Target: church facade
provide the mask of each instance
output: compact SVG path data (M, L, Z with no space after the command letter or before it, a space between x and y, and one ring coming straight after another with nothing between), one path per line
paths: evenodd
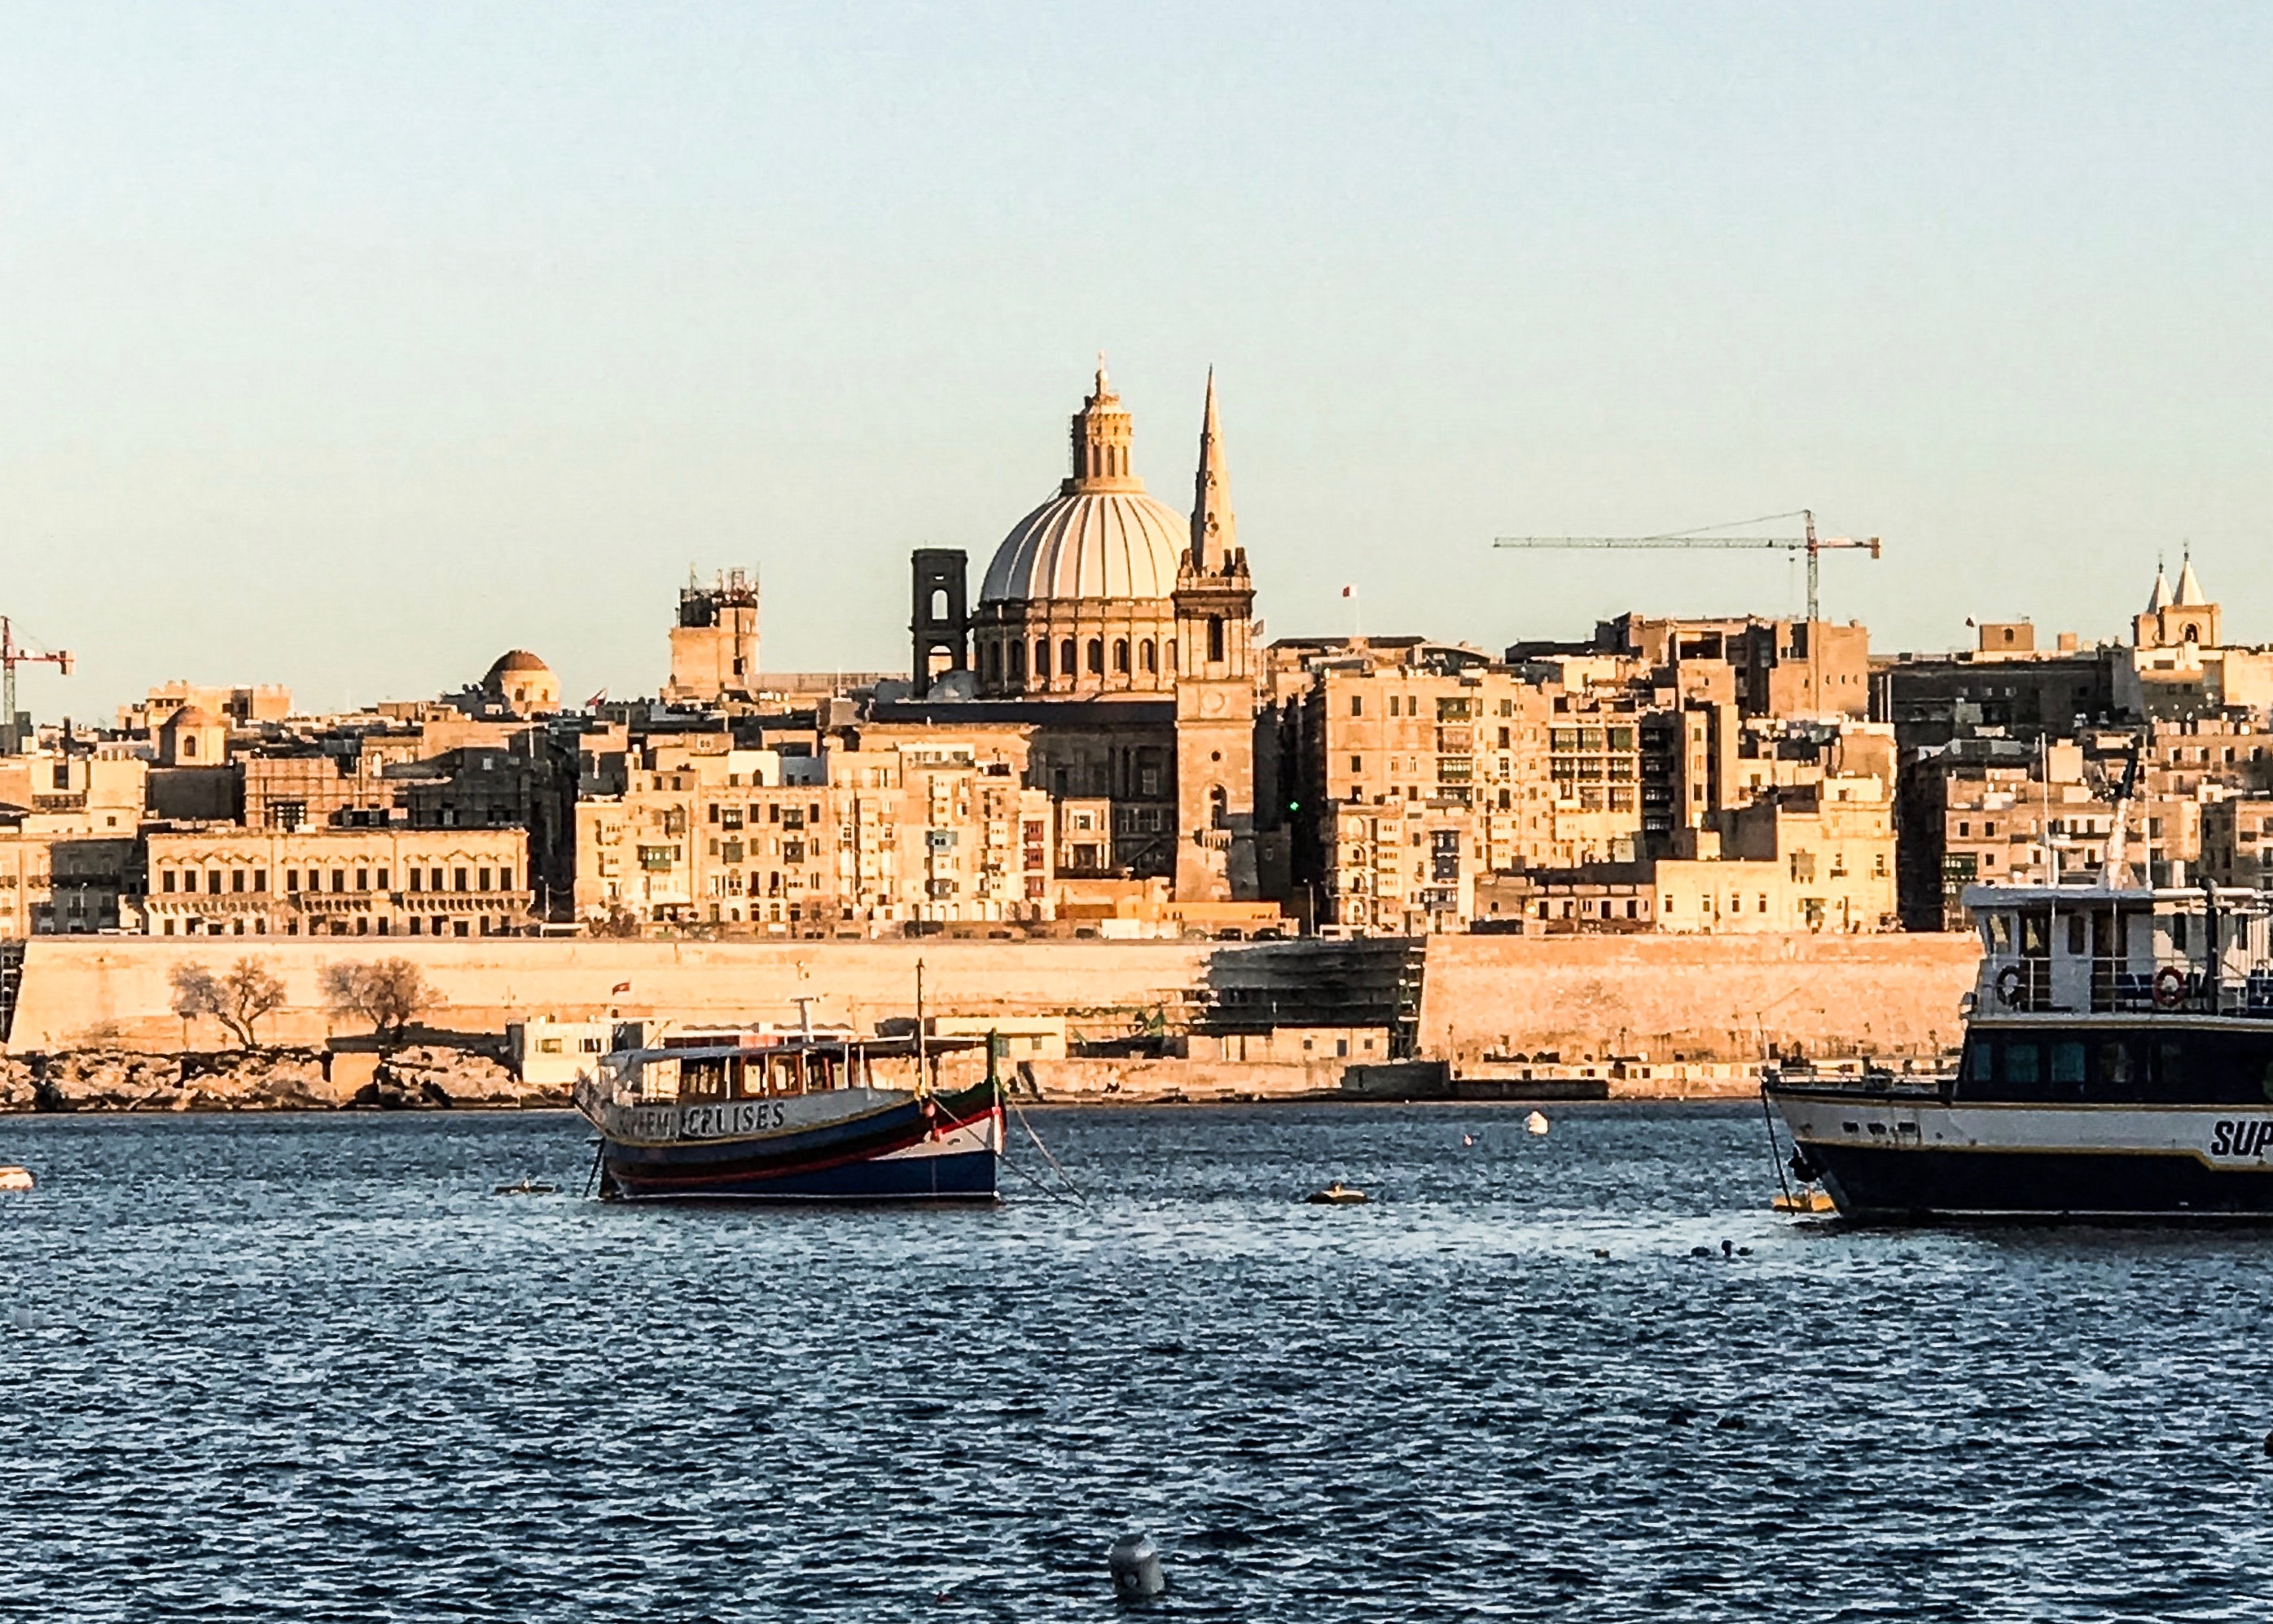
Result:
M1253 588L1245 553L1238 545L1213 377L1207 381L1191 513L1182 515L1149 494L1135 470L1133 421L1099 363L1092 390L1071 421L1071 471L1054 494L1013 525L994 553L966 614L962 553L926 548L913 558L913 695L880 710L892 718L1016 722L1033 728L1029 782L1050 793L1065 815L1098 820L1094 878L1167 879L1182 902L1252 900L1260 893L1255 846L1255 739L1258 671L1254 645Z

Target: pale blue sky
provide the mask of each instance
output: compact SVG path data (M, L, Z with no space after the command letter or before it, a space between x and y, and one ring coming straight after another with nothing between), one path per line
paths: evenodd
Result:
M1885 536L1886 562L1827 561L1827 609L1868 619L1880 648L1947 646L1976 613L2114 635L2183 537L2238 635L2273 640L2263 532L2273 507L2273 11L2262 7L1931 6L582 6L0 5L0 515L11 560L0 607L83 659L79 676L26 675L40 713L100 716L154 680L282 680L321 705L436 692L521 644L552 661L572 695L654 688L674 591L690 562L762 571L769 667L904 664L908 548L992 545L1063 473L1066 425L1100 345L1136 418L1136 470L1172 505L1187 507L1204 368L1218 365L1240 526L1272 635L1347 628L1341 586L1358 585L1367 628L1474 640L1579 634L1617 611L1790 611L1800 575L1780 558L1495 554L1496 532L1676 529L1812 503L1833 527Z

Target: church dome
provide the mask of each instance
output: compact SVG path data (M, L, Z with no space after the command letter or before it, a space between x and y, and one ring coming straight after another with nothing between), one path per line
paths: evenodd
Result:
M1141 492L1062 493L1034 510L1016 525L997 549L982 584L980 603L1083 598L1167 598L1174 589L1181 553L1189 534L1189 520Z
M1189 538L1189 520L1145 493L1143 482L1130 472L1131 422L1099 363L1094 389L1072 423L1073 471L1055 496L1023 518L997 548L981 584L980 605L1107 599L1167 600L1174 590L1181 557Z

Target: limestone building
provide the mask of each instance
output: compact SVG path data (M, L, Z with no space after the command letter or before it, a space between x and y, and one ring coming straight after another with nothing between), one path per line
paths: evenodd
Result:
M1100 362L1091 391L1071 420L1071 470L1056 492L1015 524L991 556L968 620L968 653L953 608L961 602L960 553L926 548L914 559L916 688L905 702L877 706L878 718L946 726L991 720L1029 727L1032 746L1025 782L1058 800L1100 802L1109 848L1110 874L1130 883L1167 879L1181 903L1253 902L1261 893L1256 833L1255 733L1260 673L1254 648L1253 585L1245 553L1237 544L1220 417L1212 374L1204 402L1192 512L1182 515L1149 494L1135 470L1132 420ZM948 680L968 669L968 688Z
M527 835L518 829L446 830L312 828L288 831L221 826L149 832L146 839L147 891L139 902L144 933L155 936L389 936L466 937L519 933L530 924Z
M727 697L748 697L758 692L760 598L755 575L738 568L720 573L709 588L692 581L680 593L677 621L671 632L671 673L663 697L673 703L710 703Z

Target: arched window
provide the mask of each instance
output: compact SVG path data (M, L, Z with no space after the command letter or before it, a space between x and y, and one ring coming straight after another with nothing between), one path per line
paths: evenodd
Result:
M1153 640L1148 638L1142 641L1139 646L1141 669L1147 674L1157 674L1158 664L1157 647Z
M1114 641L1113 657L1113 666L1115 673L1126 675L1130 672L1130 649L1129 641L1124 637Z
M1167 643L1168 666L1171 673L1174 673L1180 669L1179 643L1173 639Z
M2183 639L2186 643L2192 643L2198 642L2198 628L2190 623L2186 626L2183 632ZM193 752L194 741L192 741L192 754Z
M1067 638L1061 641L1059 648L1059 669L1061 675L1070 678L1078 674L1076 647L1075 640Z
M1208 649L1207 658L1212 662L1221 662L1226 658L1224 622L1221 616L1210 616L1207 622L1208 638Z
M949 618L949 595L945 588L934 588L930 596L929 620L934 623L946 621Z
M983 650L984 673L986 681L991 685L998 683L1001 677L1000 657L1001 653L1000 645L989 643Z
M1025 655L1024 641L1020 640L1009 644L1009 682L1014 687L1024 683L1025 673Z
M1034 675L1038 680L1046 680L1051 674L1050 647L1047 638L1037 639L1035 646L1033 665Z
M1093 638L1088 641L1086 647L1086 669L1090 674L1103 675L1105 669L1104 645L1101 639Z
M1220 830L1227 827L1227 794L1223 786L1211 786L1208 793L1208 800L1211 827Z

